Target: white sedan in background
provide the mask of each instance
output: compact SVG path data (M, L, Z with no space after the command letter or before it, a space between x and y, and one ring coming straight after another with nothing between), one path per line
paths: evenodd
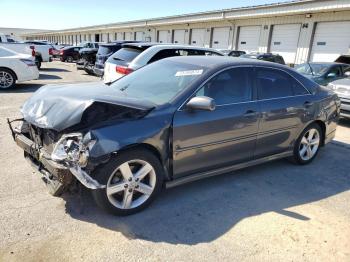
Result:
M39 77L39 72L37 68L33 57L29 55L24 54L20 54L6 48L0 46L0 89L7 89L13 87L17 82L21 82L40 78Z

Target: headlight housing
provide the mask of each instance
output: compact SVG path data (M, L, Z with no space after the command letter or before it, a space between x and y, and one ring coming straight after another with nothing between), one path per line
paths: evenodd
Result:
M69 134L66 134L62 136L56 144L51 154L51 159L55 161L62 161L70 163L78 164L82 167L85 167L87 164L89 156L89 151L96 141L91 139L91 135L89 133L83 137L83 134L79 133L73 133Z
M336 90L336 85L335 85L331 83L330 82L327 86L328 88L332 90Z

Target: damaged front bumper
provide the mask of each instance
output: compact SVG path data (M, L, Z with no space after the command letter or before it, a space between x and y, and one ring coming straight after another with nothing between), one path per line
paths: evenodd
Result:
M17 121L24 121L21 119L16 119L18 120L10 121L8 120L9 127L13 136L14 140L18 146L24 150L25 154L25 158L30 161L33 166L44 176L44 180L48 185L50 184L52 191L55 191L54 195L60 194L72 181L72 175L83 185L87 188L95 190L98 189L105 188L105 185L101 185L99 182L94 179L77 164L65 164L52 160L51 155L41 146L37 144L33 141L23 134L17 129L12 127L12 122Z

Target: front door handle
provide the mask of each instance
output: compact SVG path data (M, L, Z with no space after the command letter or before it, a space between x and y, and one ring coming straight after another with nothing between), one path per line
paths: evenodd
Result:
M253 110L247 110L245 114L243 115L246 117L250 117L255 116L257 112Z
M304 103L304 107L307 108L311 107L313 104L312 102L307 101Z

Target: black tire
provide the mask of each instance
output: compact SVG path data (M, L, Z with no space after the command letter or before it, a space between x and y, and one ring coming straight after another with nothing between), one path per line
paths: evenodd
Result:
M321 128L317 123L313 123L306 127L299 137L296 141L294 146L293 155L290 160L295 164L304 165L311 163L316 157L317 156L323 141L324 137L324 136L323 132ZM302 146L302 142L301 142L304 136L312 129L314 129L318 131L320 141L316 151L310 159L306 160L301 157L300 150Z
M5 84L7 82L0 82L0 90L3 90L12 88L16 83L16 76L11 70L4 68L0 68L0 78L2 75L6 75L7 80L11 80L13 82L9 85Z
M41 61L37 61L35 62L38 69L40 70L42 64Z
M116 157L111 159L108 163L97 169L93 177L102 184L106 185L116 169L121 165L126 162L131 161L136 159L144 161L150 164L153 168L155 172L156 180L155 185L153 191L149 196L147 200L140 205L133 208L125 209L117 207L111 203L107 195L107 189L92 190L92 194L95 201L99 207L108 212L115 215L122 216L130 215L138 212L142 210L148 206L155 198L159 193L161 191L164 177L164 173L163 168L159 160L151 151L144 149L130 149L130 150L119 153Z
M74 60L72 56L67 56L65 61L69 63L72 63Z

